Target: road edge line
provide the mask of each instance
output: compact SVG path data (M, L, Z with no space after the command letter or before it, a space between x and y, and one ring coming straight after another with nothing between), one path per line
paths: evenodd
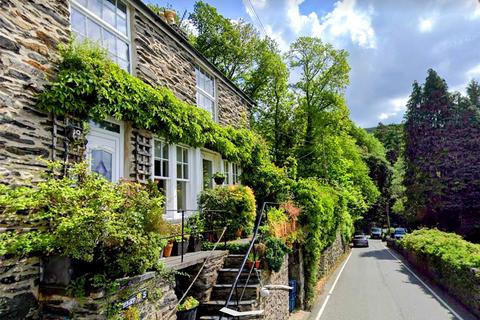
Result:
M453 308L449 306L447 302L445 301L432 289L415 273L401 260L395 255L394 255L390 249L384 245L385 248L389 254L393 257L405 267L422 285L432 294L433 294L436 299L442 304L456 317L460 320L464 320L457 312L453 310Z
M319 320L321 317L325 309L330 297L333 293L333 291L341 275L351 256L353 252L353 250L352 250L343 264L335 280L326 297L320 309L315 318L315 320Z

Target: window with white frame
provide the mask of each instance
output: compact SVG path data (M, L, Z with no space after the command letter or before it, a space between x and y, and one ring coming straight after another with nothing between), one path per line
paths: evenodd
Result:
M196 87L197 91L196 96L197 106L207 111L211 114L213 119L215 119L215 83L214 78L209 75L199 68L196 68Z
M167 181L169 177L169 150L168 146L165 142L161 140L155 139L154 142L154 180L156 181L159 188L165 195L167 188Z
M239 166L235 163L232 163L232 183L235 184L240 184L240 180L239 178L241 173L240 170Z
M180 146L176 146L176 183L177 205L177 210L184 210L188 208L186 208L187 202L187 190L189 178L189 168L188 149Z
M229 162L227 160L223 160L223 172L225 175L225 184L230 184L230 180L229 167Z
M107 49L112 60L119 64L125 71L130 71L130 44L128 26L128 12L126 4L118 0L72 0L71 18L72 28L77 39L81 41L86 38L92 41L99 43Z

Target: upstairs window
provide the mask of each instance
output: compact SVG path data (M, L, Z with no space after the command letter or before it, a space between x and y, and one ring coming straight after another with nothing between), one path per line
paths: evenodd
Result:
M130 71L130 44L128 32L128 22L127 24L128 13L127 6L122 2L118 0L72 0L71 20L73 32L77 39L81 41L86 38L92 41L100 44L107 49L110 57L122 68L127 71Z
M202 70L198 68L196 70L196 87L197 91L196 96L197 106L207 111L211 114L213 119L215 119L215 84L214 79Z

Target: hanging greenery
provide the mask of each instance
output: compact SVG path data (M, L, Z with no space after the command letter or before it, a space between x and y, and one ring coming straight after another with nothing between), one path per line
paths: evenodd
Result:
M40 94L39 107L56 115L70 114L84 119L103 120L110 116L120 120L131 121L135 127L149 130L174 143L184 143L194 147L206 147L220 153L227 159L241 164L245 166L249 165L264 145L259 136L247 129L236 129L230 126L222 127L213 120L208 112L178 99L168 88L154 87L131 75L110 60L107 55L106 51L89 42L77 43L72 42L60 49L59 71L56 77L50 84L47 90Z

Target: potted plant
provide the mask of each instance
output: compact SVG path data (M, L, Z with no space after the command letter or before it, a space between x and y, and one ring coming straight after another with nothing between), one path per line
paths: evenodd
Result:
M163 257L170 257L172 253L173 245L173 240L169 240L163 250Z
M202 242L203 236L202 234L204 230L204 220L200 214L196 213L188 218L186 225L187 234L189 234L188 251L191 252L196 252L201 251L202 247Z
M225 173L221 172L218 172L214 174L213 177L214 180L217 185L222 185L224 182L226 178L226 177Z
M177 308L177 320L195 320L197 311L200 302L191 296L188 296Z
M173 256L178 256L182 255L182 247L183 249L183 254L186 254L188 251L189 237L185 235L183 241L181 236L176 236L173 243Z
M176 12L174 10L170 9L165 9L164 11L164 15L169 25L170 24L175 24Z
M260 267L260 260L255 259L253 252L249 253L247 260L247 269L251 269L253 266L257 269L261 268Z

